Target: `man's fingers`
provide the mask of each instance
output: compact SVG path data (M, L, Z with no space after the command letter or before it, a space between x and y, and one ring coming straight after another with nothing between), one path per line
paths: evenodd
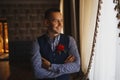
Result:
M73 55L69 55L65 61L69 60Z
M70 55L69 54L68 59L72 57L74 55Z
M68 57L65 61L65 63L72 62L76 59L75 58L73 55L72 55L68 56Z
M48 60L42 57L42 61L45 62L50 62Z
M42 61L43 59L45 62L46 59L42 57Z
M41 60L42 58L42 67L46 69L48 69L51 64L48 60L42 57Z

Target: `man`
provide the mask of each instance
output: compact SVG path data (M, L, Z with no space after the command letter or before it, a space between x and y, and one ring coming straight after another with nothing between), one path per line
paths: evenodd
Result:
M34 71L35 76L37 80L70 80L70 78L69 74L72 73L78 72L80 69L80 58L76 44L75 39L74 41L73 37L64 35L65 34L61 34L61 31L63 27L63 18L61 12L60 14L60 10L51 8L52 9L48 9L45 13L45 25L46 25L48 29L47 28L47 33L37 38L38 39L34 42L32 50L32 63Z

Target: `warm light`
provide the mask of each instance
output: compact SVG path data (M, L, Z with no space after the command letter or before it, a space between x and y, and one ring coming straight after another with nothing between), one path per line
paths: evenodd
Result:
M4 53L8 53L9 52L8 43L8 28L7 23L5 18L0 18L0 55Z

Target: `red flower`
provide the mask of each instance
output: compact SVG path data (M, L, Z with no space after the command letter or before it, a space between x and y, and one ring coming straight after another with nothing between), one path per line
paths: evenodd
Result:
M57 52L60 53L65 50L63 49L65 48L63 44L58 44L56 48Z

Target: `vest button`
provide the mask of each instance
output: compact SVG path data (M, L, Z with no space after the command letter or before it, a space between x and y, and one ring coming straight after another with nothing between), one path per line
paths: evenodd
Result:
M53 60L56 61L56 59Z
M55 53L53 53L53 56L55 56Z

